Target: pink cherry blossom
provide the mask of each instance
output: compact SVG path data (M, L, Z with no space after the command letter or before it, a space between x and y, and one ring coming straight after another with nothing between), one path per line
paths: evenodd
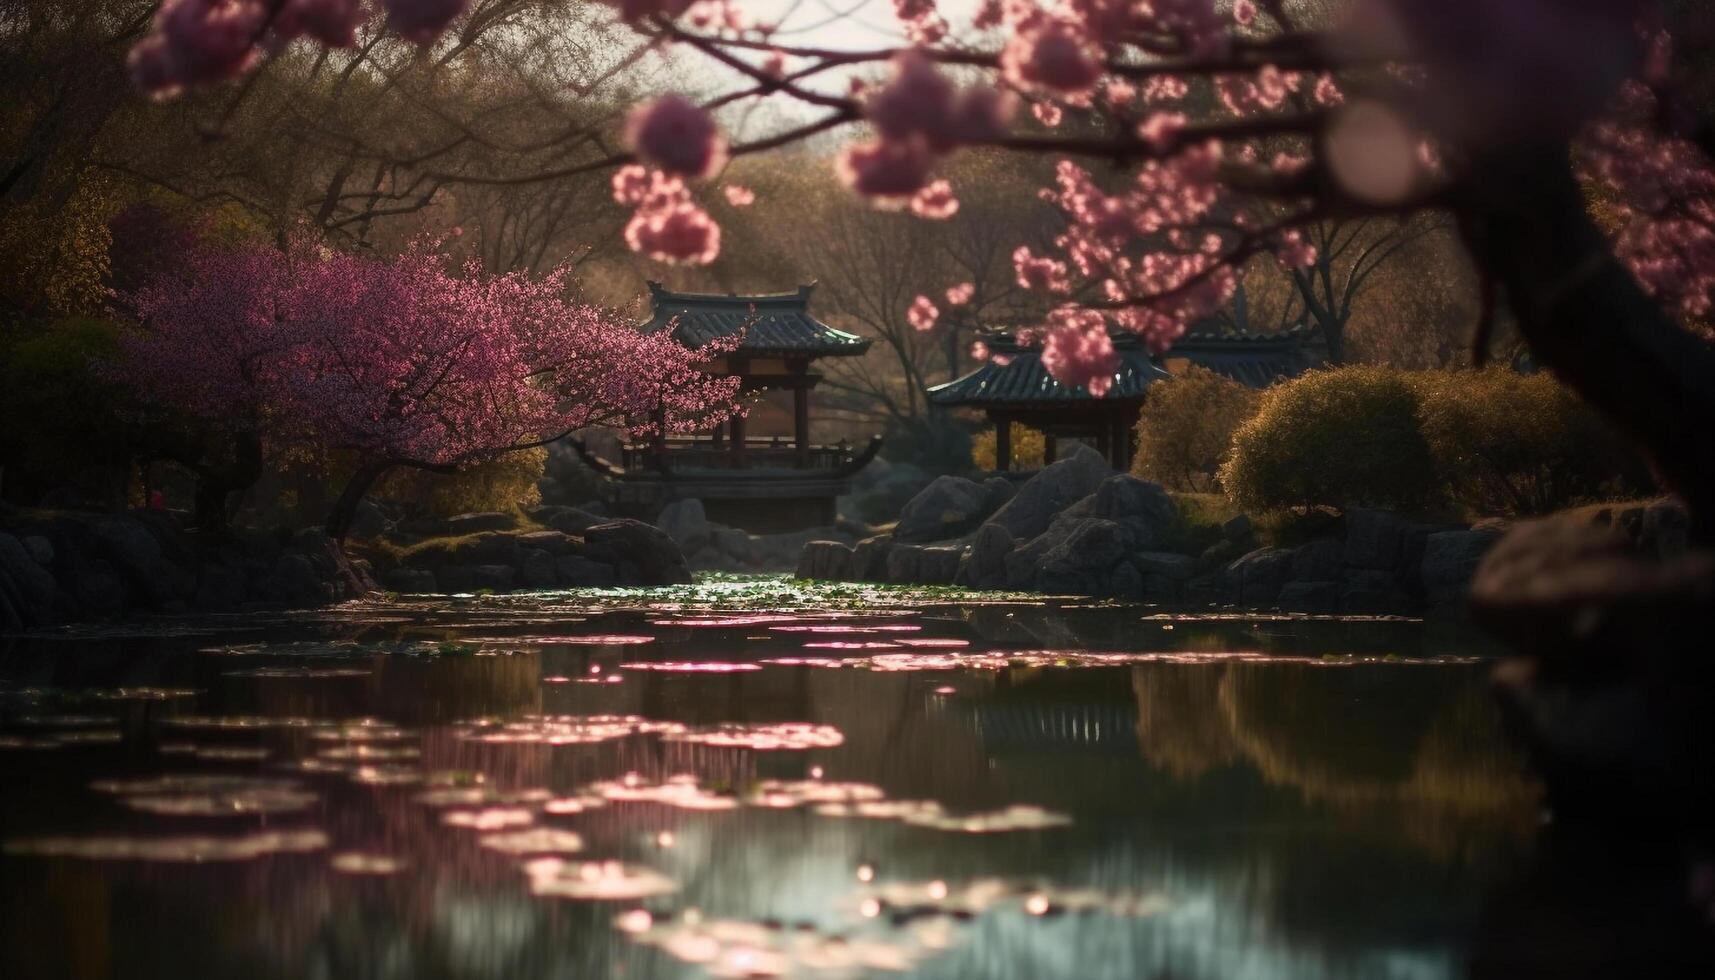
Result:
M932 220L948 220L959 210L959 201L953 193L950 183L945 180L935 180L921 190L912 198L910 206L913 213L920 217Z
M975 292L975 285L971 282L962 282L947 289L945 295L947 303L952 306L963 306L967 304L973 299Z
M625 227L625 238L630 248L653 259L676 264L705 265L715 260L719 255L721 234L719 225L700 207L686 200L659 207L640 209Z
M1100 50L1077 25L1063 20L1044 20L1028 28L1021 28L1009 42L1002 54L1001 62L1006 78L1015 86L1075 95L1090 93L1102 75L1103 63Z
M907 312L907 320L913 328L921 333L931 330L936 325L939 315L939 310L929 298L919 294L913 301Z
M972 343L969 350L970 357L974 360L980 362L985 362L989 360L991 356L991 351L989 347L985 342L979 340Z
M1035 256L1028 246L1021 246L1012 254L1018 283L1022 288L1062 293L1071 291L1066 264L1053 258Z
M975 85L962 90L955 103L950 122L950 131L956 142L971 143L993 141L1005 136L1018 102L1017 95L985 85Z
M836 171L847 186L882 206L902 207L929 182L933 158L923 140L887 141L883 140L848 145L836 160Z
M288 39L306 35L331 47L350 47L356 43L355 31L368 15L361 0L286 0L275 17L273 29L280 37Z
M1257 10L1254 0L1235 0L1232 10L1233 19L1239 26L1248 26L1254 22L1257 14Z
M729 204L735 207L746 207L754 203L756 196L751 189L738 185L727 185L723 190L724 195Z
M1120 362L1100 312L1075 309L1056 310L1051 316L1050 324L1041 332L1043 336L1042 364L1049 374L1062 384L1075 387L1083 387L1094 397L1103 397L1111 388Z
M628 22L636 22L652 16L660 16L670 19L686 13L690 8L690 20L699 27L711 26L724 22L727 4L716 2L697 3L693 10L690 0L605 0L612 6L616 8L622 19Z
M864 102L865 116L885 139L898 141L918 137L934 141L948 138L956 87L925 57L915 50L906 50L893 59L894 74L887 84L871 91Z
M1032 114L1042 125L1048 128L1055 128L1059 126L1063 118L1063 111L1059 105L1051 102L1036 102L1031 105Z
M638 107L629 116L625 136L628 144L638 155L668 174L693 178L708 177L719 171L727 161L726 141L706 111L680 95L667 95Z
M1153 113L1142 123L1138 126L1138 135L1154 149L1159 152L1165 152L1176 142L1187 121L1186 116L1179 112L1158 111Z
M243 71L255 60L255 48L267 23L267 10L258 0L167 0L156 14L152 32L133 48L128 60L134 81L147 91L164 95L182 87L218 81Z

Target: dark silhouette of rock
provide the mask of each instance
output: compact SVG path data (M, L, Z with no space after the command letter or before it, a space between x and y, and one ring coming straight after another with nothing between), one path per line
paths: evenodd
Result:
M693 579L680 549L666 533L651 525L633 519L619 519L590 527L584 531L585 557L615 565L623 584L652 585L689 584Z
M1050 464L1019 487L1015 495L991 517L990 521L1003 527L1016 539L1030 540L1045 532L1052 521L1064 510L1095 491L1102 481L1112 474L1102 455L1089 447L1080 446L1070 456Z
M975 589L997 589L1005 587L1007 579L1006 559L1017 543L1002 525L990 522L980 528L963 558L953 580L955 584Z
M944 475L937 478L905 504L893 533L894 539L902 543L925 543L958 537L975 529L994 508L994 491L983 484L956 476Z
M853 548L838 541L812 541L804 544L795 576L802 579L834 581L848 580L852 574Z

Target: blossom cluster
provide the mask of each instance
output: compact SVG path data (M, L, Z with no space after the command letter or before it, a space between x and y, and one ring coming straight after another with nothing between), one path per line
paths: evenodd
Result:
M430 248L421 245L392 260L323 252L298 243L287 252L265 247L204 248L185 258L180 271L147 284L126 297L143 325L126 344L124 378L149 399L213 422L260 428L283 440L431 464L461 463L593 424L621 425L638 432L697 429L735 411L736 381L702 374L699 365L718 352L690 350L663 335L640 335L613 312L565 300L565 273L534 279L520 274L490 275L473 265L452 268Z

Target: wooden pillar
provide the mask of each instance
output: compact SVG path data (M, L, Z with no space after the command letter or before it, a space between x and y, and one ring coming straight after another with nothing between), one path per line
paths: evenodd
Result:
M798 466L802 468L808 468L810 456L810 444L809 391L805 380L800 378L797 385L793 390L795 447Z
M734 414L730 420L732 444L731 452L734 468L745 468L747 464L745 457L745 418L743 414Z
M994 425L995 432L996 458L996 470L1000 472L1007 472L1010 468L1010 460L1012 449L1010 428L1011 422L1008 417L1001 415L992 415L991 419Z
M1057 440L1054 434L1044 434L1044 457L1043 462L1044 466L1055 462L1057 457Z

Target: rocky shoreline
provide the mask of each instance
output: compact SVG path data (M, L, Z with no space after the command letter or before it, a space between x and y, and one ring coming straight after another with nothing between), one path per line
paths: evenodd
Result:
M893 532L856 542L813 541L801 553L796 575L807 579L953 586L1116 598L1183 608L1234 607L1315 613L1461 616L1476 568L1508 529L1497 519L1469 524L1428 523L1380 510L1355 508L1344 515L1343 532L1289 548L1259 546L1251 519L1240 515L1221 526L1219 540L1193 555L1171 549L1179 508L1159 484L1110 471L1099 455L1083 448L1019 485L995 477L983 482L943 475L907 503ZM1687 522L1682 505L1666 500L1626 507L1608 517L1616 526L1631 527L1649 550L1665 553L1684 548Z

